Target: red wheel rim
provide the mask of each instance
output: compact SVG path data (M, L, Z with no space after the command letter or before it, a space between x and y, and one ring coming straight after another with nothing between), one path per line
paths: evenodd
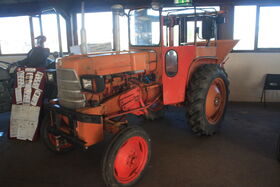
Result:
M217 123L221 118L223 115L225 107L227 94L226 92L226 88L224 80L220 78L217 78L213 80L209 88L206 99L206 104L205 102L206 107L205 111L207 120L211 124L217 124Z
M125 142L123 144L118 151L114 162L114 175L118 182L125 184L129 183L137 179L145 167L146 164L148 159L148 145L145 139L141 137L137 136L130 138Z

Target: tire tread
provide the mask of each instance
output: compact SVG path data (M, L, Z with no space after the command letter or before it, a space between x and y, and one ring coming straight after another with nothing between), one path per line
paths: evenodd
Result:
M208 122L206 122L204 110L202 108L204 107L206 99L206 95L208 91L210 85L213 79L218 76L224 80L226 87L227 94L226 103L227 103L229 91L228 87L229 83L226 72L219 65L213 64L206 64L201 66L200 66L194 74L189 83L189 86L187 91L186 102L186 106L187 110L186 115L188 123L191 127L192 131L197 135L201 136L202 135L206 135L210 136L215 133L216 129L210 128ZM225 110L221 119L218 123L222 121L225 112ZM218 124L214 126L220 126ZM226 111L226 105L225 108Z

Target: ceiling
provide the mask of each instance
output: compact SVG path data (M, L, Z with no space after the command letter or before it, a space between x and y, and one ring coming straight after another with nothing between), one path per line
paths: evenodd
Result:
M55 7L59 10L67 14L71 12L76 12L80 10L80 2L83 0L0 0L0 16L4 16L27 15L31 15L40 13L43 10ZM86 7L86 11L97 11L110 10L110 7L114 4L122 4L127 7L149 5L153 0L84 0ZM245 3L279 3L279 0L220 0L194 0L194 3L199 4L224 4ZM175 0L155 0L153 1L158 1L165 4L172 5Z

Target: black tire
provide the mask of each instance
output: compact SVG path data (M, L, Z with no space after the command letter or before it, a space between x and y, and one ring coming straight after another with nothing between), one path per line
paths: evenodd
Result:
M219 128L224 116L227 106L228 99L229 93L229 83L226 72L219 65L213 64L206 64L208 65L203 65L196 70L191 79L188 88L187 92L186 101L187 112L186 114L188 123L193 131L196 135L205 135L209 136L214 134ZM211 85L212 85L214 80L219 80L223 86L223 96L220 102L223 104L222 109L219 109L219 118L214 121L210 121L206 114L206 101L207 95Z
M277 151L276 149L277 153L277 158L280 163L280 136L279 134L277 145Z
M73 150L75 146L67 142L67 140L66 140L61 137L59 137L59 141L61 142L64 142L64 145L65 146L65 144L68 144L70 146L62 147L64 146L58 148L57 146L53 144L50 138L49 134L48 129L50 126L51 125L50 120L50 112L48 112L44 117L41 124L40 133L40 137L41 137L44 144L50 151L57 153L66 153Z
M127 127L119 132L112 140L108 146L102 161L102 174L106 185L111 187L112 186L130 186L135 184L142 178L145 171L146 170L150 160L151 156L151 140L147 134L142 128L138 127ZM119 180L116 173L118 170L118 168L115 168L115 162L117 159L117 155L121 149L122 148L126 145L127 145L128 140L131 140L131 138L140 137L142 141L143 140L144 140L147 146L147 151L146 162L141 166L143 166L139 173L135 176L132 181L126 182L125 183ZM145 150L145 148L142 149Z

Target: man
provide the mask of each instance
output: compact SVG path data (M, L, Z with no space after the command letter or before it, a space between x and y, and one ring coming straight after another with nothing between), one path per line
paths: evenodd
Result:
M23 66L37 68L46 68L48 65L48 58L50 54L50 50L48 48L44 48L44 42L46 41L46 37L42 35L35 38L37 40L36 43L36 47L30 50L28 53L26 58L16 63L20 66Z

